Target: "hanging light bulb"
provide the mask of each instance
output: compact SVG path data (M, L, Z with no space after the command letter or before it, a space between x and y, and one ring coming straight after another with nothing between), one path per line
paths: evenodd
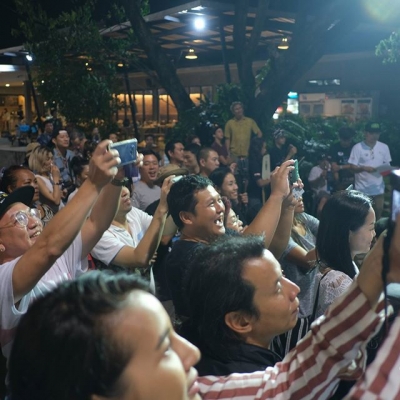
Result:
M283 37L281 41L277 47L278 49L283 50L287 50L289 48L289 44L288 39L287 37Z
M192 59L197 59L198 57L193 48L189 48L188 52L185 57L187 59L194 60Z

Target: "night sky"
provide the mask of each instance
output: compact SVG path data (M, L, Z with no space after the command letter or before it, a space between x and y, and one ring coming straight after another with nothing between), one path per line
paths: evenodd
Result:
M11 33L12 29L18 28L18 18L15 9L14 0L0 0L0 49L20 45L22 42L20 38L13 37ZM52 15L56 15L61 11L68 10L72 8L75 4L79 3L79 0L64 0L60 1L50 0L30 0L43 5L41 6ZM150 0L150 11L154 12L188 2L190 0ZM100 15L104 10L100 8L105 8L104 3L110 4L108 1L98 0Z

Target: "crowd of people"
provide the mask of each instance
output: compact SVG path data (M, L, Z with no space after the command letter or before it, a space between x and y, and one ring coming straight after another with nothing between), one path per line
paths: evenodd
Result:
M353 144L354 132L345 127L338 133L340 139L310 172L306 183L315 191L312 209L304 210L304 182L293 178L297 148L286 142L286 133L279 128L273 135L274 146L268 151L257 122L245 116L242 103L234 102L231 108L233 118L224 127L214 127L211 147L202 146L198 137L167 142L161 155L151 134L143 138L134 167L121 168L118 151L109 146L119 138L111 135L102 142L94 131L88 140L80 130L68 130L53 120L45 125L36 142L28 144L25 164L4 167L0 184L0 339L3 355L8 361L7 400L94 399L336 399L400 398L399 364L400 318L390 317L390 331L382 333L388 319L386 284L400 284L400 229L398 225L375 239L375 225L382 212L383 181L378 173L391 166L389 148L378 140L381 126L375 122L366 125L364 142Z

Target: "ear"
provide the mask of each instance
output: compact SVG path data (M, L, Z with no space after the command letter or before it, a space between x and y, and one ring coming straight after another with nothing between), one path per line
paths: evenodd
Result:
M224 319L226 324L230 329L239 334L246 334L252 331L252 318L248 316L242 312L238 311L234 311L226 314Z
M198 160L200 161L200 166L204 167L206 162L206 161L207 160L203 159Z
M179 214L179 216L184 225L192 225L193 213L186 211L181 211Z
M56 139L55 138L51 138L53 139L51 140L53 144L56 144Z

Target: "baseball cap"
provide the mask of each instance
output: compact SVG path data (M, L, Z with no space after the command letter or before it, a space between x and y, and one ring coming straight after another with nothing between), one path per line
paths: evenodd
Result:
M286 137L286 132L282 129L278 129L274 131L273 134L272 133L274 139L277 139L281 137Z
M381 125L379 123L375 122L368 122L365 127L365 131L367 132L374 133L381 133Z
M34 194L34 188L31 186L24 186L17 189L9 194L4 192L0 192L0 219L9 207L15 203L22 203L28 206L31 205Z
M185 175L189 174L189 173L188 169L177 166L179 165L173 164L169 164L159 169L157 177L154 183L158 185L158 184L162 184L162 183L166 177L173 175Z

